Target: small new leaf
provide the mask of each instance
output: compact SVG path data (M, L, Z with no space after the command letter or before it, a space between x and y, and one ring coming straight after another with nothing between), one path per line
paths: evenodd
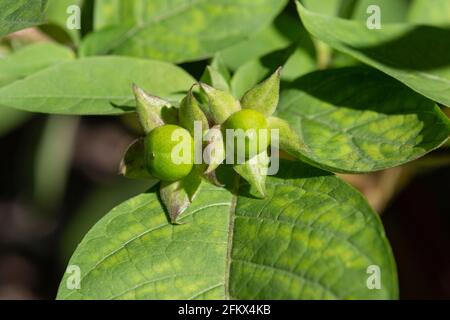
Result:
M248 91L243 97L241 101L242 108L247 109L252 109L261 112L267 116L271 116L275 111L277 107L279 100L280 83L281 71L281 67L267 79L253 88Z
M177 218L187 209L194 199L198 191L202 181L200 166L196 166L187 177L179 181L171 182L161 181L160 190L160 196L162 201L165 206L172 224L181 224L177 222Z
M190 201L188 195L184 189L182 181L168 182L162 180L160 187L160 196L162 201L165 206L171 222L173 224L178 224L176 221L177 217L185 211L189 206L191 202Z
M133 90L136 100L136 109L140 122L145 133L148 134L152 130L157 127L161 126L167 123L175 123L177 118L176 111L171 105L170 103L158 97L149 94L139 87L133 83Z
M220 90L214 88L204 83L200 83L200 87L203 94L207 97L209 106L209 114L213 121L217 124L221 124L227 120L230 115L242 109L241 108L240 104L230 93Z
M194 122L198 121L202 123L202 130L206 132L209 128L208 121L200 106L198 100L193 96L192 87L186 96L182 101L180 105L179 112L179 116L180 124L185 128L190 131L193 136L194 134Z

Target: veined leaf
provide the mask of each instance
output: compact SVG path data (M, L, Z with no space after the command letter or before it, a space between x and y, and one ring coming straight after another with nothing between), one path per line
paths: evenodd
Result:
M75 54L69 49L60 45L52 43L38 43L23 47L12 54L0 60L0 87L6 84L25 77L50 66L63 62L75 59Z
M169 223L157 196L152 192L142 194L116 207L93 227L78 247L68 264L78 266L81 271L80 289L69 290L65 281L71 281L67 273L60 284L58 299L353 299L397 299L397 284L395 264L378 217L359 193L335 176L299 162L283 161L278 177L267 177L267 198L261 199L235 195L227 190L204 183L192 204L178 220L186 224L175 226ZM381 271L381 290L367 289L368 267L376 265Z
M135 106L135 101L132 89L132 82L136 84L155 95L166 97L181 91L187 91L195 81L192 77L179 67L164 62L122 57L92 57L56 65L0 89L0 105L36 112L67 114L118 114L133 110Z
M16 0L12 1L0 1L0 37L19 30L41 24L45 21L45 12L47 0Z
M182 0L171 1L163 0L141 1L130 4L128 0L123 0L110 5L111 1L107 1L113 10L123 10L118 15L130 17L125 19L125 23L115 25L116 21L112 21L112 26L94 33L85 40L81 50L83 55L100 55L113 54L144 57L174 62L181 62L197 60L212 56L215 53L246 38L270 23L286 4L286 0ZM96 25L111 25L106 20ZM116 20L113 13L111 19ZM95 15L101 15L101 11Z
M293 42L298 40L302 36L298 31L299 22L293 17L285 13L281 13L271 24L247 39L225 49L220 53L223 60L228 67L233 70L236 70L248 62L253 61L271 53L272 52L286 48ZM306 45L302 45L305 49L309 49ZM308 33L305 34L309 37Z
M115 26L123 24L143 24L147 16L145 9L147 4L145 4L146 0L135 0L129 1L125 0L96 0L94 6L94 29L99 30L106 27Z
M306 73L310 72L316 69L316 63L314 53L313 45L310 39L306 39L298 44L293 44L286 48L273 52L258 59L250 61L238 68L233 76L231 83L232 92L236 97L240 98L249 90L272 74L274 70L283 65L283 71L281 74L281 80L291 81Z
M318 166L336 172L367 172L379 170L402 164L420 157L444 143L450 135L450 122L437 105L398 82L373 69L356 67L314 72L301 78L292 84L291 89L283 91L276 115L286 120L301 138L303 143L297 152L288 151L293 155Z
M450 29L439 28L430 26L420 26L405 24L383 24L381 30L371 30L367 28L366 23L355 21L349 21L317 14L307 10L297 2L300 15L305 26L311 34L328 45L380 70L402 82L416 91L429 98L450 107L450 57L448 53L450 49ZM430 43L434 44L430 50Z
M122 177L118 177L107 184L103 184L98 186L89 192L84 200L78 204L78 208L71 221L64 230L61 236L60 256L65 260L69 259L78 244L91 227L93 227L97 221L103 217L105 212L107 212L122 202L147 190L158 182L158 180L138 180L126 179Z

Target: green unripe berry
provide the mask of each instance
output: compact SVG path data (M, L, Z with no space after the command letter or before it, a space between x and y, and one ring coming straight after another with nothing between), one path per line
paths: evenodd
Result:
M187 176L191 171L193 167L194 153L194 144L193 139L188 130L175 125L163 125L152 130L145 138L145 154L146 166L151 175L163 181L177 181Z
M242 129L243 133L253 129L253 135L245 135L245 156L248 158L260 153L266 149L270 143L270 133L268 123L266 117L260 112L250 109L243 109L231 115L224 124L224 129L231 129L235 130L234 147L235 145L235 155L239 154L238 132L236 130ZM251 145L253 145L254 151L257 153L253 154L252 153ZM226 145L230 145L228 141ZM227 137L226 132L224 137Z

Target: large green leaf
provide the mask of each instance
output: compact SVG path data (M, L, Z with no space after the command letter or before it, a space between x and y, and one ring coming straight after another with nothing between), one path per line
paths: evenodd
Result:
M170 225L156 194L152 192L142 194L118 206L97 223L85 237L68 264L79 266L81 273L80 290L68 290L66 283L72 280L68 272L62 280L58 294L58 299L291 299L397 299L397 284L395 264L379 219L359 193L335 176L298 162L282 162L278 177L269 177L267 183L267 198L258 200L244 195L236 197L229 191L204 183L189 209L179 219L184 225ZM368 266L377 265L381 271L381 289L369 290L366 285ZM240 189L244 194L249 185L243 184Z
M292 16L282 12L271 24L252 36L236 44L225 49L221 52L221 56L225 63L230 69L235 70L248 62L256 60L275 51L283 49L287 47L294 42L299 40L304 34L298 31L299 22ZM305 35L309 38L309 33ZM305 49L310 50L307 46Z
M302 75L315 70L317 66L313 44L309 38L307 41L292 45L284 49L273 52L258 59L249 61L237 69L232 78L231 83L232 92L235 97L240 98L249 90L272 74L274 70L282 66L283 68L281 75L281 79L287 81L291 81Z
M106 27L121 25L141 24L148 18L146 10L150 10L146 6L145 1L139 0L127 1L129 0L96 0L94 6L94 29L99 30Z
M135 101L132 89L132 82L136 84L155 95L166 96L182 91L187 91L195 80L182 69L165 62L122 57L94 57L77 60L56 65L0 89L0 105L36 112L67 114L119 114L134 109Z
M77 209L71 219L62 232L60 249L61 251L60 255L63 259L68 261L78 244L89 230L100 219L110 210L122 202L143 192L144 192L157 183L157 180L140 180L128 179L121 177L117 177L104 184L99 185L92 189L81 202L77 205Z
M342 4L342 0L319 0L321 1L313 0L303 0L302 2L305 6L305 7L314 12L316 12L331 16L335 16L339 14L339 10Z
M294 155L321 167L336 172L370 172L395 166L420 157L441 145L450 135L450 122L435 104L402 84L378 71L363 67L356 67L314 72L299 79L291 85L291 89L283 91L276 115L288 121L301 138L305 146L295 150L285 150Z
M75 58L73 51L63 46L52 43L38 43L24 47L3 59L0 59L0 86L7 84L53 65L66 61L71 60Z
M298 3L299 13L304 24L311 34L332 47L349 55L386 73L399 80L418 92L429 98L448 106L450 106L450 57L448 53L450 49L450 29L446 29L429 26L422 26L403 24L383 24L381 30L371 30L367 27L365 22L345 20L314 13L307 10Z
M365 21L373 14L366 13L369 6L375 5L380 8L381 15L381 19L382 23L391 23L404 22L407 18L410 1L408 0L359 0L355 8L352 18Z
M436 25L441 25L450 26L450 1L446 0L434 0L431 2L428 0L413 0L409 14L409 19L411 22L418 23Z
M10 55L0 60L0 87L19 79L23 78L33 73L46 68L52 65L74 59L74 54L71 50L59 45L51 43L39 43L24 47ZM8 132L24 122L32 115L30 113L10 108L0 106L0 136Z
M47 0L16 0L12 1L4 0L0 2L0 37L16 31L43 23L45 19L45 12Z
M211 56L215 53L246 38L270 23L286 4L287 0L176 0L168 2L167 0L135 1L121 0L123 1L105 1L105 6L113 10L110 24L102 12L109 14L107 10L102 10L102 0L98 6L96 16L103 20L96 25L113 25L90 35L84 43L81 51L83 55L98 55L113 54L146 57L174 62L180 62L196 60Z
M269 76L275 70L282 65L283 69L281 75L281 79L287 81L291 81L303 75L316 69L317 65L316 51L313 42L305 28L299 23L294 24L290 17L286 16L291 23L289 31L296 30L295 36L290 36L292 42L287 46L281 49L272 52L259 58L251 60L236 69L231 82L232 93L239 98L243 96L243 94Z

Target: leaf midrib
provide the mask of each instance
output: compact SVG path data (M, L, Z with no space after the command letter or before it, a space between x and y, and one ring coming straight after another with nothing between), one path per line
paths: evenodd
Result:
M129 239L125 242L110 252L101 259L92 267L81 277L80 282L85 279L88 275L100 265L107 259L118 252L126 247L126 245L138 239L151 232L161 229L165 227L171 226L171 224L165 223L150 229L148 229L140 233ZM185 215L183 215L177 220L180 221L191 216L196 213L207 208L214 206L221 206L230 205L229 203L221 202L205 206L203 206ZM73 291L61 299L65 300L75 292ZM145 207L149 205L149 203L146 203L140 207Z
M232 189L232 198L229 213L228 237L227 244L227 253L225 261L226 265L224 282L225 296L226 301L231 299L229 287L230 278L231 262L232 258L231 257L233 244L234 224L236 216L236 209L238 194L240 178L239 174L234 174L233 184Z

